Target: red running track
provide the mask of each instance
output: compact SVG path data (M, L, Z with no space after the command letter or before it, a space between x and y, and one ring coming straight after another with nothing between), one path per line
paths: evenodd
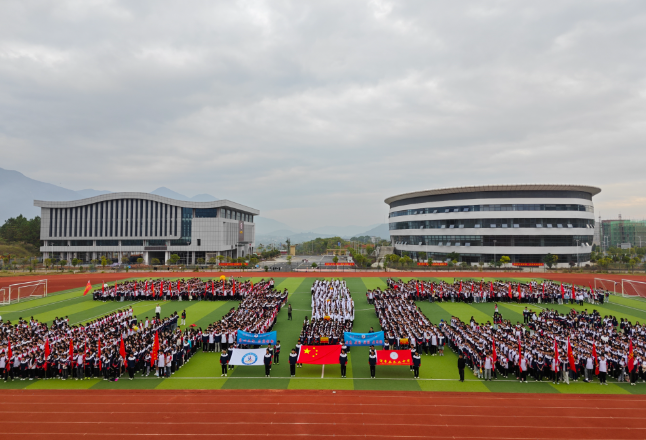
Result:
M622 279L633 279L645 281L643 276L623 274L591 274L531 273L525 272L519 273L497 272L354 272L328 272L196 272L143 272L92 274L55 274L28 276L4 277L0 278L0 288L5 287L11 284L44 279L48 279L48 292L52 293L75 288L84 288L89 280L93 284L98 284L103 281L108 282L131 278L173 278L208 277L217 278L221 276L274 278L293 277L319 278L324 277L388 277L399 278L410 277L417 278L421 277L494 278L541 278L587 286L594 283L594 278L600 278L618 281Z
M621 439L646 437L646 397L635 395L566 395L357 391L225 390L121 390L7 390L0 392L0 430L5 438L62 440L83 435L99 438L121 439L132 438L171 438L175 437L249 439L265 436L280 438L307 436L312 439L342 438L527 439Z

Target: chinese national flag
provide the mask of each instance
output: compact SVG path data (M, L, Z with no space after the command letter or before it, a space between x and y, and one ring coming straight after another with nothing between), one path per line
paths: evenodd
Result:
M561 289L562 295L562 299L564 299L564 297L565 291L562 282L561 284Z
M568 343L567 348L568 352L567 353L569 365L569 367L572 371L576 372L576 362L573 353L569 338L568 337L567 345Z
M307 364L315 364L319 365L328 364L338 364L342 346L338 345L310 346L303 345L301 347L297 362Z
M121 336L120 346L119 351L120 356L124 359L126 358L126 353L125 346L123 338L123 336Z
M83 296L86 296L89 291L91 290L92 286L89 280L84 291Z
M151 359L151 366L155 366L154 365L158 358L159 348L159 339L158 332L155 333L155 338L152 350Z
M596 342L593 343L592 354L595 364L596 368L595 369L595 374L599 374L598 356L597 353L596 346Z
M628 359L627 365L629 372L632 372L635 367L635 363L633 349L633 345L632 338L630 341Z
M412 365L412 356L410 350L376 350L377 360L377 365L403 365L408 366Z
M47 370L48 362L51 352L50 348L49 341L47 338L45 343L44 350L44 355L45 361L44 365L46 370Z

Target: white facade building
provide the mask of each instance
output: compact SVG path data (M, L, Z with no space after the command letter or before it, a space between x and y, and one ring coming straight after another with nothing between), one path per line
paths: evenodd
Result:
M85 262L105 256L114 261L120 261L125 256L133 262L142 257L148 265L154 257L163 264L169 260L171 254L178 254L183 264L195 264L199 258L209 259L221 255L234 258L248 255L254 251L255 229L253 219L260 211L226 200L207 202L193 202L181 201L146 193L112 193L75 201L34 201L34 205L41 208L41 227L40 238L45 242L41 249L44 257L70 261L73 257Z
M461 261L471 263L487 263L500 260L500 256L509 256L512 263L541 263L548 253L558 256L558 265L589 262L595 227L592 197L600 192L600 188L578 185L556 185L522 184L461 187L421 191L389 197L384 202L390 206L389 215L390 239L398 254L405 251L414 256L420 251L437 261L444 260L448 254L458 253Z

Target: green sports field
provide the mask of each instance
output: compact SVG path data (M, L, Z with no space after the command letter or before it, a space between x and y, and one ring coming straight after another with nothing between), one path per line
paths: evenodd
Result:
M521 384L512 379L487 382L478 379L468 370L465 383L458 382L457 357L447 348L444 357L423 356L419 379L414 379L408 366L377 367L377 379L369 379L368 347L352 347L346 378L341 380L339 365L318 366L306 365L296 370L297 378L290 378L287 355L297 341L304 316L310 316L310 288L315 278L275 278L277 289L289 288L289 300L294 310L294 321L288 321L286 307L280 312L275 326L282 348L281 364L272 366L272 378L264 378L264 367L236 367L228 378L220 378L219 354L200 352L170 378L164 379L136 377L134 381L124 380L109 382L101 380L69 381L47 380L0 382L0 389L105 389L313 389L354 390L401 390L495 392L580 393L646 394L646 383L633 387L610 380L610 386L577 382L567 385L555 385L545 382ZM41 321L50 323L54 318L68 316L71 324L79 324L132 305L138 320L153 316L156 302L107 302L93 301L91 296L82 297L82 289L52 293L46 298L0 307L0 315L5 320L15 321L20 317L27 319L32 316ZM372 306L366 303L365 293L368 288L386 287L385 277L346 278L355 303L354 332L367 332L372 326L377 331L380 327ZM199 327L204 327L220 318L238 302L162 302L162 317L186 309L188 325L194 323ZM469 321L472 316L479 322L490 320L493 313L494 304L435 303L419 302L419 306L434 324L455 315L464 321ZM595 308L603 315L612 315L642 322L646 321L646 301L612 296L610 303L602 306L551 306L565 313L571 308L591 310ZM499 304L499 310L506 319L522 322L523 305ZM440 281L440 277L423 279ZM441 278L449 282L453 278ZM261 278L250 278L255 282Z

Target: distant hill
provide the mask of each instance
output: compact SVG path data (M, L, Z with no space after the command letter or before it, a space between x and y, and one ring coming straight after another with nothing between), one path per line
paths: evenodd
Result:
M364 236L375 236L384 239L389 240L389 230L387 224L381 224L367 231L360 233L354 234L355 237Z
M220 200L208 194L199 194L191 198L184 195L171 190L165 187L159 187L150 193L153 194L177 200L199 202L211 201L215 201Z

